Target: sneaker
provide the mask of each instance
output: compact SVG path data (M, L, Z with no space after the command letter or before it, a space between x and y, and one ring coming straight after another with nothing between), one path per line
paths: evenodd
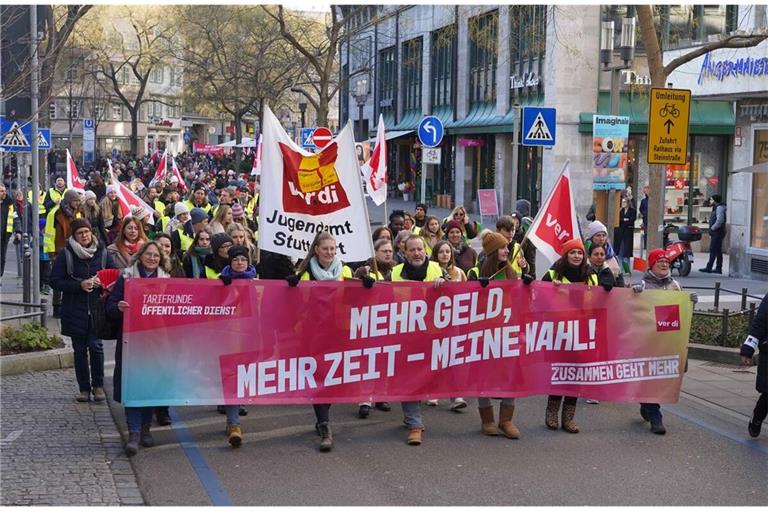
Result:
M761 428L762 422L756 422L753 417L748 424L748 431L750 436L754 438L758 437L761 431Z
M437 399L433 399L435 400L428 400L426 401L426 405L431 406L437 406L439 402Z
M707 268L701 268L700 267L699 272L706 273L712 273L712 270Z
M370 413L370 406L368 405L360 405L358 413L358 417L362 419L368 418Z
M241 446L242 442L242 434L241 429L239 425L228 425L227 428L228 441L230 445L234 448Z
M375 408L382 411L387 412L391 411L391 407L389 403L387 402L376 402L375 404Z
M106 400L106 395L104 391L103 387L94 387L93 392L94 401L97 402L102 402Z
M89 402L90 400L90 392L86 391L82 391L77 394L75 398L77 402Z
M459 397L454 399L450 407L450 410L456 412L460 411L462 409L467 407L467 403L464 399Z
M665 435L666 431L666 430L661 420L656 421L658 422L651 422L651 426L650 429L652 433L659 435Z
M238 415L241 416L247 416L248 414L248 412L246 408L242 406L239 407Z
M585 400L587 404L599 404L600 402L598 400L594 399L587 399Z

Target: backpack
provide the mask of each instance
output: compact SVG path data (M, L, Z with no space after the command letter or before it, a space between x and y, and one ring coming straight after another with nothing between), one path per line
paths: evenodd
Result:
M108 340L117 339L118 335L118 326L106 316L106 300L111 292L111 289L104 289L103 287L101 292L94 308L89 308L91 318L92 322L93 334L103 340ZM79 281L83 280L73 276L74 263L72 253L65 248L64 250L66 261L66 267L68 275L73 279ZM101 269L106 268L107 260L107 252L105 248L101 254Z

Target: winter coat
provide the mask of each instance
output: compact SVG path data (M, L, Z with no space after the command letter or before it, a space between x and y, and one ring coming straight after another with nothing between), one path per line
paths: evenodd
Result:
M713 207L709 220L709 230L710 234L725 234L727 217L726 213L727 207L725 203L720 203Z
M656 289L665 290L682 291L681 287L677 281L671 277L671 272L666 277L660 278L654 274L653 274L649 268L644 274L642 280L643 289Z
M116 268L112 259L108 254L106 260L106 266L102 268L102 254L105 250L101 245L90 260L81 259L74 252L68 242L63 250L59 253L55 260L49 277L52 288L63 292L61 307L61 334L68 336L86 336L92 328L91 311L95 308L101 292L98 288L89 293L84 291L81 287L81 281L90 278L103 268ZM65 250L72 255L72 275L68 275Z
M768 393L768 293L763 299L751 324L748 333L748 338L742 346L740 352L741 355L751 358L754 354L756 346L759 350L759 356L756 381L756 388L759 393Z
M143 277L139 269L140 262L138 262L129 268L123 270L123 272L116 282L114 287L107 299L105 306L107 316L116 322L118 326L118 335L115 354L115 362L113 388L113 397L115 401L121 402L122 359L123 331L123 315L125 314L118 309L118 303L124 299L125 289L125 280L128 278L152 278L150 277ZM167 278L170 276L163 270L159 267L155 278ZM132 307L139 307L135 303Z
M462 269L466 273L477 264L477 252L465 243L462 243L459 250L454 249L455 260L456 266Z
M627 258L631 258L633 255L634 231L634 224L637 217L637 213L635 209L630 207L626 209L621 209L619 213L619 226L614 231L614 244L617 256Z
M115 242L107 247L107 251L112 258L116 268L124 269L130 267L132 263L132 257L131 260L126 260L123 255L119 250Z

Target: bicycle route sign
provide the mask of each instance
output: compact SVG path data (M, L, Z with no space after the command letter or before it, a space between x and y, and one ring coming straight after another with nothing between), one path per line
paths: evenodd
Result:
M652 88L649 111L647 160L649 164L686 164L691 100L691 90L675 89Z

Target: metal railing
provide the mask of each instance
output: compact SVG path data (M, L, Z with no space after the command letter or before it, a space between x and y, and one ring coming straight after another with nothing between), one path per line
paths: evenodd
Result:
M26 302L4 301L0 301L0 305L5 306L10 306L20 308L24 307L24 313L0 317L0 322L4 323L8 321L39 317L41 326L45 328L47 327L47 302L45 298L41 298L41 304L35 304ZM31 311L34 309L39 309L39 311Z
M751 325L756 312L756 304L753 302L747 304L749 298L754 299L758 301L762 301L763 297L753 295L749 294L747 288L742 288L740 291L727 289L722 287L720 282L716 281L714 287L694 286L686 286L684 290L699 290L714 291L714 302L713 307L714 311L704 311L694 309L693 315L710 318L721 318L720 331L716 337L720 342L721 346L725 345L729 334L731 319L740 317L747 316L747 326ZM729 308L720 309L720 301L722 293L728 293L741 296L740 309L734 312Z

